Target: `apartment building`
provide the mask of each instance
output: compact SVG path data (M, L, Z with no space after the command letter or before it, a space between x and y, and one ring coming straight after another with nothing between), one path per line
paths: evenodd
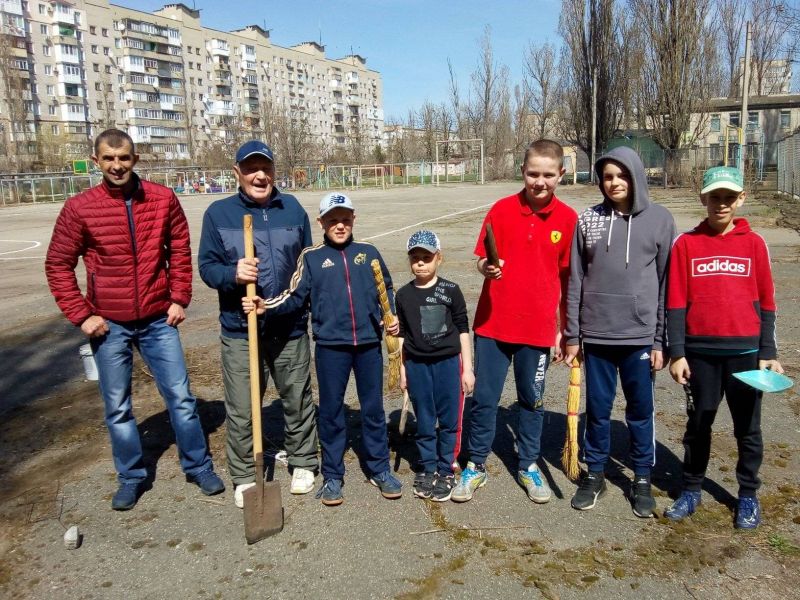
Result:
M22 152L40 152L44 139L57 140L58 151L81 148L100 131L113 125L130 133L145 160L195 159L202 149L221 141L233 142L262 134L269 119L302 124L319 144L329 149L344 148L356 141L370 147L380 143L383 130L382 85L380 73L367 68L365 58L355 55L329 60L322 45L310 41L286 48L272 44L268 31L254 24L229 33L202 26L200 12L180 3L168 4L153 14L115 5L103 0L0 0L0 26L3 46L0 50L0 127Z

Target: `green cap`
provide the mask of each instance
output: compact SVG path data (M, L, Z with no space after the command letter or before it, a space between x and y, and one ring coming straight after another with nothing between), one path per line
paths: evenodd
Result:
M722 188L732 190L736 192L742 192L744 188L743 185L743 176L740 170L733 167L722 166L720 167L714 167L705 171L703 178L703 185L701 190L701 194L705 194L716 189Z

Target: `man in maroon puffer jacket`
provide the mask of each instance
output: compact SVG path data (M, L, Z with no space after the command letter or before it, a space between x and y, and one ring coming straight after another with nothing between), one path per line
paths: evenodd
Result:
M141 179L132 171L138 159L132 139L123 131L111 129L101 133L95 141L93 159L104 175L102 183L68 200L59 214L47 253L45 268L49 286L62 313L88 337L96 360L112 451L120 485L111 503L114 510L129 510L149 485L148 474L144 464L140 436L132 410L131 385L133 346L139 351L154 378L167 407L176 438L182 470L207 496L224 491L224 485L214 470L196 407L196 399L191 393L177 326L185 319L185 308L191 300L192 267L188 225L176 195L168 188ZM75 272L79 256L83 258L87 276L85 296L79 288Z

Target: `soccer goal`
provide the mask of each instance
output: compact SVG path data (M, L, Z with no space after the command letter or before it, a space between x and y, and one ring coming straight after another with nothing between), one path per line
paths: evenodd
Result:
M471 182L478 184L484 184L484 146L483 139L470 139L438 140L435 146L435 162L433 167L434 184L459 182L460 183Z

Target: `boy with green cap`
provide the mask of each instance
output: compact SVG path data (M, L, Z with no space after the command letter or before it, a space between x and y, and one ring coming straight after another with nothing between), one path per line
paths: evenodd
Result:
M694 229L677 237L673 245L668 278L667 301L667 329L671 376L687 390L687 425L684 437L683 492L664 513L667 518L678 521L694 513L701 500L701 489L710 455L711 430L722 396L726 398L731 413L738 450L736 473L739 487L735 526L744 529L755 529L761 520L759 503L756 494L761 482L757 474L764 456L760 420L762 393L733 377L734 373L756 369L769 369L782 373L783 369L777 359L775 328L776 309L768 249L763 238L751 230L746 220L734 216L746 198L741 171L730 167L714 167L704 173L701 201L707 212L707 218Z

